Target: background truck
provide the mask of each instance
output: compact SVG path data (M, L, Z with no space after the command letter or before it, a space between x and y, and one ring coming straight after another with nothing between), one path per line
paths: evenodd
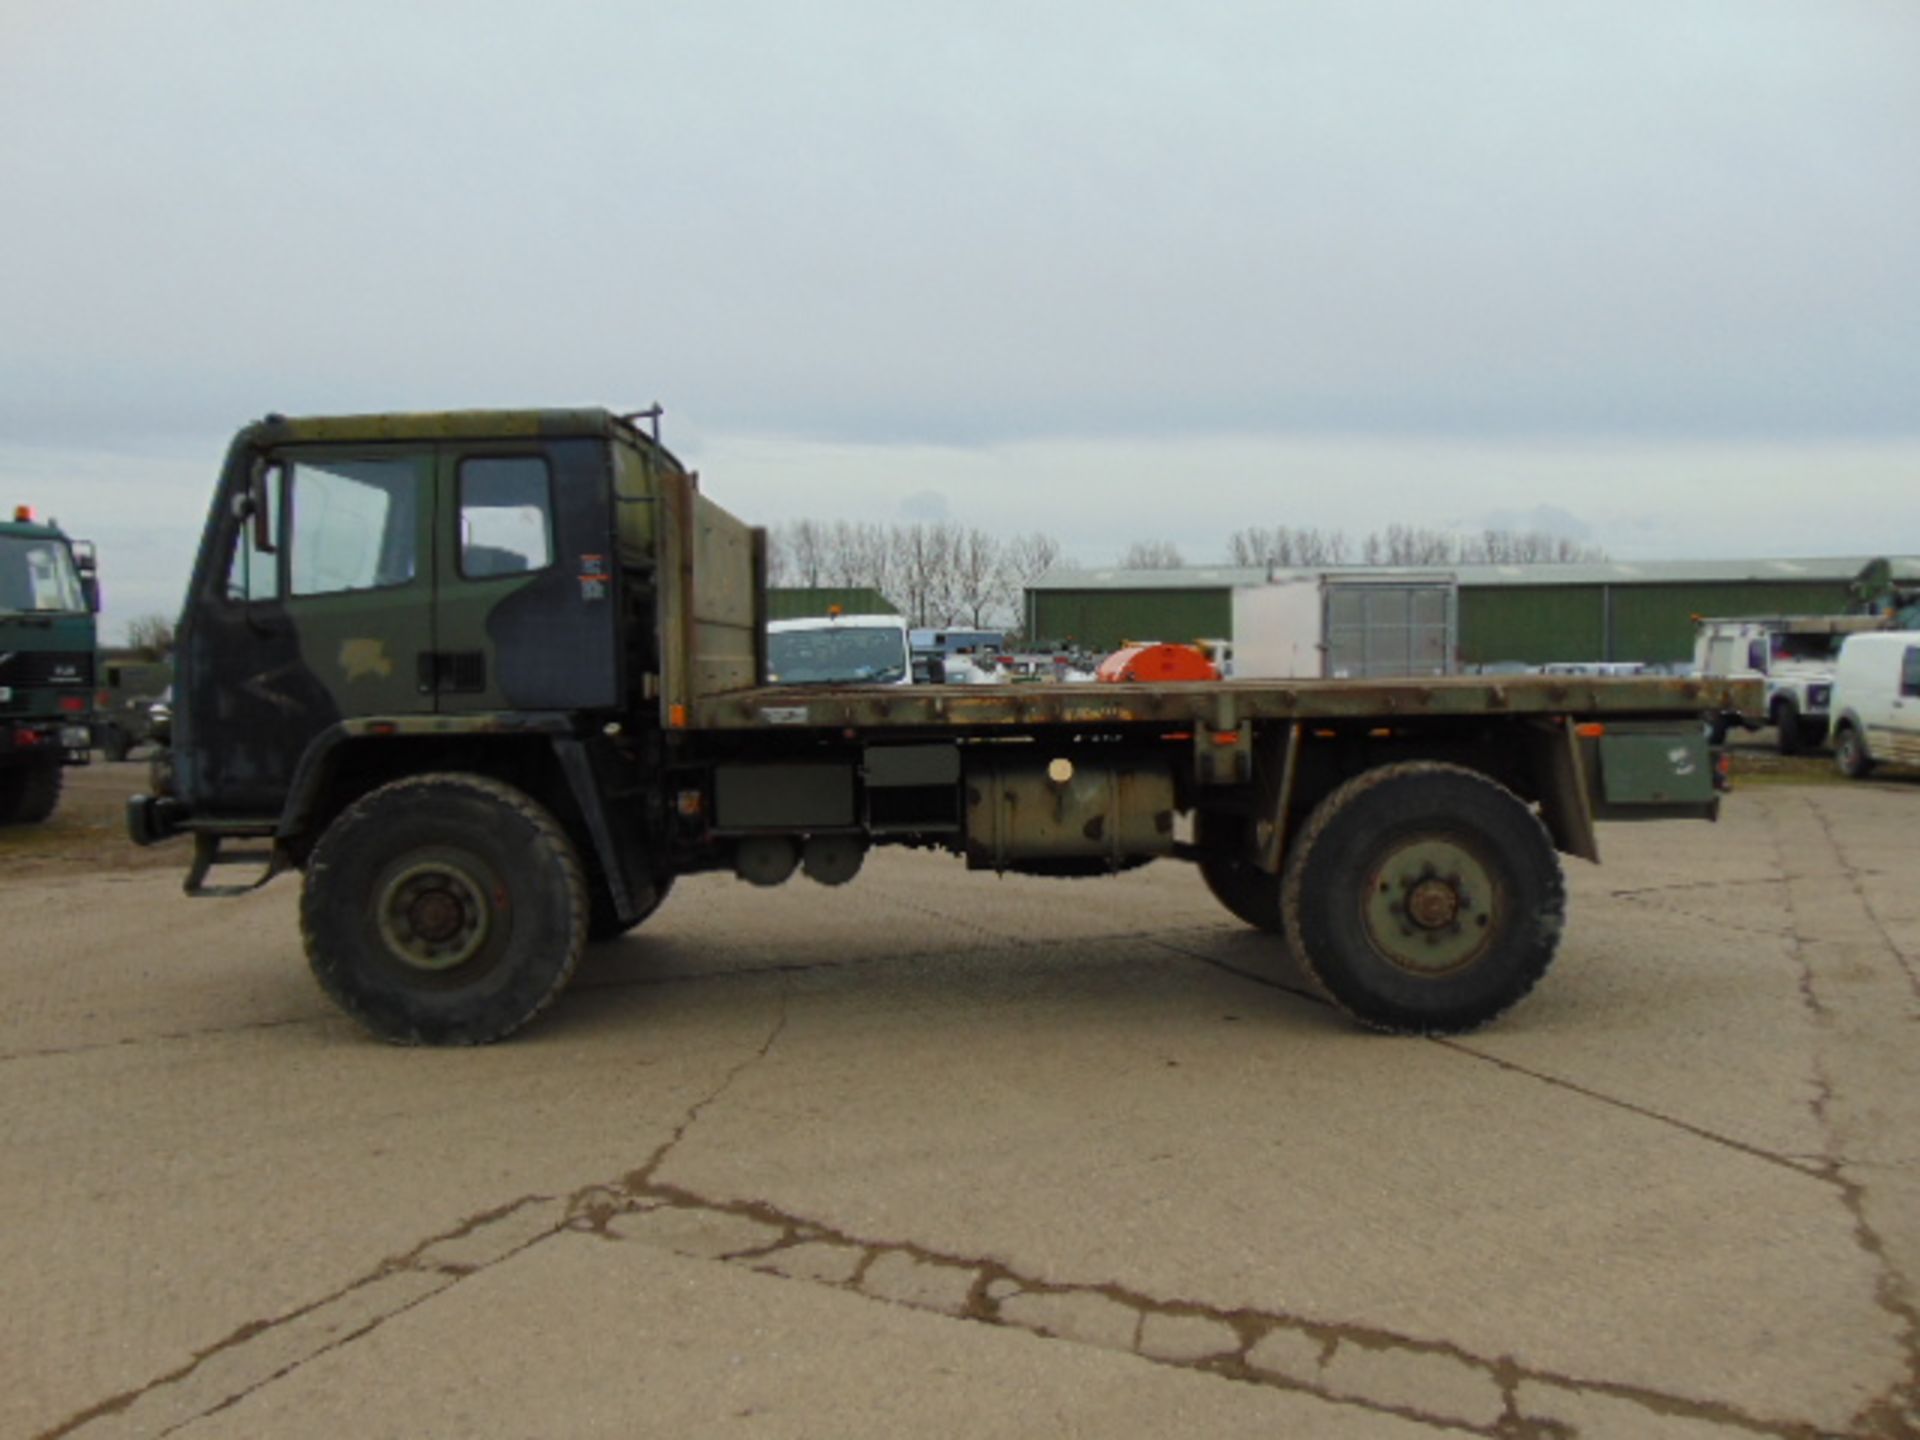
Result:
M0 824L44 822L58 806L64 766L86 764L90 757L98 595L92 547L70 541L55 523L38 521L28 506L18 506L10 521L0 521Z
M1340 1008L1390 1031L1454 1032L1480 1025L1521 998L1547 969L1563 929L1566 893L1557 852L1598 859L1597 820L1715 815L1722 772L1697 722L1702 710L1752 708L1759 686L1670 679L1555 677L1023 685L769 685L764 536L714 503L652 433L603 410L262 420L236 436L222 472L177 632L173 745L127 813L135 841L192 836L189 894L235 893L207 882L228 861L305 872L300 911L308 962L324 990L376 1035L402 1043L476 1044L512 1033L560 993L588 944L645 922L681 874L725 870L755 884L849 882L873 845L944 849L975 869L1068 878L1107 875L1161 858L1191 862L1230 913L1284 941Z
M1785 755L1823 744L1828 735L1835 663L1841 644L1848 635L1887 628L1888 619L1874 614L1725 618L1703 618L1697 622L1694 663L1695 673L1714 679L1751 679L1764 683L1764 707L1749 714L1718 710L1707 717L1716 744L1735 725L1755 731L1767 723L1775 727L1777 749Z
M897 614L847 615L836 612L823 617L810 617L771 622L767 627L767 680L792 684L869 684L908 685L915 677L907 624Z

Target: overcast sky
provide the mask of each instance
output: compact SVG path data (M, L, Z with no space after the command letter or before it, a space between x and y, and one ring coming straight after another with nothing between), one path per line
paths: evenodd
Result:
M1625 559L1920 552L1920 5L1913 0L1425 0L941 3L346 3L0 0L0 502L33 502L100 543L113 627L177 603L225 436L259 413L664 401L668 442L703 470L707 491L752 520L950 518L1002 532L1048 529L1082 562L1108 563L1134 539L1174 539L1194 562L1218 561L1240 525L1550 524Z

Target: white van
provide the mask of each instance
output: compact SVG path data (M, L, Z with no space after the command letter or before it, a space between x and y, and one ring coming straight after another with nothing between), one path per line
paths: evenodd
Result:
M1838 766L1847 776L1862 777L1880 761L1920 766L1920 631L1894 631L1848 636L1839 654L1831 700L1832 740Z

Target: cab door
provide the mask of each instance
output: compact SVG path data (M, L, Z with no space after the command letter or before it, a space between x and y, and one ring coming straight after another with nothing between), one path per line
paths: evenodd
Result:
M302 755L317 736L344 718L416 714L431 710L432 695L419 686L418 655L432 650L435 457L432 448L315 446L282 446L251 457L249 474L233 478L214 563L203 569L183 639L175 749L183 786L196 808L213 814L258 815L278 813Z
M586 437L444 445L437 454L438 504L435 551L436 626L431 660L423 675L439 713L560 712L613 709L621 693L615 617L609 458L604 441Z

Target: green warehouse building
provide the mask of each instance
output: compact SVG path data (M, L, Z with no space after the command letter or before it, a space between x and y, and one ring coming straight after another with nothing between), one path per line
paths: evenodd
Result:
M1433 567L1457 582L1457 666L1468 668L1486 665L1601 661L1673 665L1691 660L1696 617L1845 613L1854 603L1850 586L1873 557ZM1275 572L1262 568L1215 568L1051 570L1025 591L1025 631L1038 642L1108 652L1128 640L1232 639L1234 589L1269 584L1278 578L1368 576L1367 567L1335 567ZM1896 581L1920 583L1920 557L1896 557L1889 562Z

